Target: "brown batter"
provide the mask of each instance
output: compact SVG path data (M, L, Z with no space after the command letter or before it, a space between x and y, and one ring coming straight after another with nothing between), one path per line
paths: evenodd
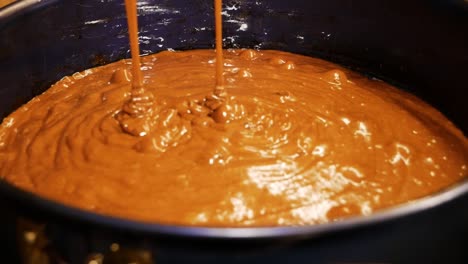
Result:
M143 75L135 65L139 65L135 0L126 0L132 50L133 63L127 60L88 70L65 78L6 118L0 128L0 175L17 186L63 203L105 214L139 220L183 225L236 226L296 225L322 223L354 215L367 215L379 209L406 202L430 194L454 183L467 175L468 142L462 133L437 111L416 98L379 81L371 80L322 60L276 51L230 50L221 53L221 0L215 0L217 34L216 55L211 49L182 52L164 52L142 58Z
M467 140L452 124L437 111L410 95L401 92L380 81L371 80L322 60L277 51L225 50L225 79L234 115L219 116L206 105L215 84L214 53L211 49L182 52L164 52L142 58L145 88L154 95L150 118L143 118L148 127L146 136L137 137L124 132L116 118L131 94L131 86L128 76L131 66L130 61L123 61L75 74L62 80L5 119L0 129L0 173L10 182L22 188L71 205L105 214L140 220L186 225L229 226L256 225L295 225L321 223L353 215L370 214L376 210L430 194L466 176ZM223 118L231 122L221 123L212 120Z

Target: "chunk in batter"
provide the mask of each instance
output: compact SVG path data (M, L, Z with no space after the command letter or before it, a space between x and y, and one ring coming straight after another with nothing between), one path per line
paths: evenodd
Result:
M371 214L378 210L416 199L440 190L467 176L467 141L464 135L440 113L420 100L380 81L372 80L328 62L308 57L277 51L225 50L225 85L227 96L221 104L212 98L215 76L213 50L194 50L182 52L163 52L142 58L144 90L150 94L133 105L128 104L131 93L131 62L125 60L85 71L63 79L3 120L0 130L0 175L16 186L62 203L103 214L137 220L169 224L207 226L264 226L317 224L353 216ZM143 106L145 115L132 115Z

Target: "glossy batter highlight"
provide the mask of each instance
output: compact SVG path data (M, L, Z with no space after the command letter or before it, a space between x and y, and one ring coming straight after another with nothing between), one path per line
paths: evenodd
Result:
M63 203L104 214L145 221L185 225L222 226L263 226L317 224L357 215L368 215L377 210L431 194L466 177L467 141L463 134L436 110L416 98L379 81L369 79L322 60L276 51L233 50L225 51L225 86L228 92L228 103L220 108L211 98L215 84L215 53L211 49L181 52L164 52L142 58L143 85L154 97L149 105L150 111L138 124L129 123L128 129L145 127L146 134L142 137L129 134L121 124L119 118L132 93L130 78L131 61L122 61L82 72L65 78L6 118L0 128L0 175L17 186Z

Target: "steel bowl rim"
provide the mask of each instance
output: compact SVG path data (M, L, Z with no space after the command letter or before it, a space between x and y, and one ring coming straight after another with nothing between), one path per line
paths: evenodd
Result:
M14 19L21 16L34 11L45 7L51 4L61 0L22 0L20 1L16 1L5 6L0 8L0 29L9 22Z
M280 239L305 237L310 238L345 230L387 222L419 213L452 201L461 196L468 193L468 179L463 180L439 192L399 205L378 211L367 216L357 216L322 224L298 226L241 227L213 227L173 225L139 221L105 215L66 205L37 195L31 192L22 190L0 177L0 196L5 195L13 200L25 202L30 206L78 221L102 226L118 230L151 235L159 235L179 237L223 239L270 239L275 238Z

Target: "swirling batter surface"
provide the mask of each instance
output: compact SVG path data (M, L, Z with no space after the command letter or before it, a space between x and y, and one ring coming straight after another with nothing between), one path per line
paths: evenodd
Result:
M210 97L214 86L214 53L211 49L181 52L163 52L142 58L145 89L153 94L133 104L146 106L146 114L137 118L129 116L131 90L129 61L121 61L75 74L62 80L3 120L0 130L0 176L17 186L65 204L108 215L153 222L186 225L219 226L265 226L317 224L357 215L368 215L377 210L429 195L467 176L467 141L464 135L436 110L414 97L377 80L372 80L322 60L277 51L225 50L225 77L228 94L221 105Z

